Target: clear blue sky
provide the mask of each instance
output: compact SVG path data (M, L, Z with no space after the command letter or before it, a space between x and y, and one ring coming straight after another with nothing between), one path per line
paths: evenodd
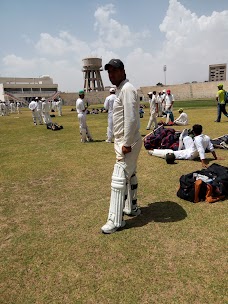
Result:
M151 85L165 81L164 77L163 66L167 65L166 80L167 84L181 83L194 80L203 81L208 79L208 65L216 63L228 63L228 0L162 0L120 1L92 0L82 1L70 0L60 1L48 0L32 1L24 0L16 1L0 0L1 43L0 52L0 75L16 77L38 77L42 75L50 75L59 86L60 90L71 92L81 89L83 85L82 59L89 56L101 57L104 64L112 58L121 58L125 64L127 76L136 87ZM105 85L110 85L106 72L102 72L102 77Z

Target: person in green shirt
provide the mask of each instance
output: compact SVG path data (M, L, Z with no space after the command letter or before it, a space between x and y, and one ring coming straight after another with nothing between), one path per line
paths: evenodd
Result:
M222 112L227 118L228 116L228 114L226 110L225 95L225 90L223 90L223 84L219 84L218 87L218 91L216 97L216 101L218 102L217 107L217 120L216 118L215 122L220 122L221 120L221 116Z

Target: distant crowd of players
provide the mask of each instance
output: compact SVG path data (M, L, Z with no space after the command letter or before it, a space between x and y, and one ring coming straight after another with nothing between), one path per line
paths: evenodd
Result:
M34 125L41 124L46 124L50 122L51 122L51 117L50 112L58 112L58 116L62 116L62 107L63 103L61 98L57 98L53 100L47 100L44 98L36 97L31 100L31 101L28 106L32 113L32 116ZM15 113L20 114L21 112L22 103L18 101L14 102L14 101L9 102L7 101L0 101L0 116L7 116L11 113Z

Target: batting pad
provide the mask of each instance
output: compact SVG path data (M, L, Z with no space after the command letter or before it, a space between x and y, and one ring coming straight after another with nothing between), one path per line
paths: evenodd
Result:
M111 193L110 204L108 220L112 220L115 226L117 227L121 227L122 220L123 214L123 209L125 196L126 186L126 180L124 168L124 164L119 162L118 162L114 165L114 169L112 177L111 188Z

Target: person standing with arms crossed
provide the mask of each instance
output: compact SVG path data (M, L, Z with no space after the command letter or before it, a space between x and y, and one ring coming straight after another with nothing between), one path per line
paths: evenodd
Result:
M136 90L133 86L126 78L126 76L123 62L118 59L111 59L105 66L105 70L107 70L111 83L117 87L116 95L117 97L114 102L113 112L114 147L116 155L116 162L114 166L114 170L112 175L111 190L110 204L107 222L101 229L103 233L108 234L113 233L118 229L125 226L125 222L123 219L123 213L132 216L138 216L141 212L137 205L137 188L138 184L136 174L137 161L142 144L142 140L139 130L140 126L139 109L139 101Z

